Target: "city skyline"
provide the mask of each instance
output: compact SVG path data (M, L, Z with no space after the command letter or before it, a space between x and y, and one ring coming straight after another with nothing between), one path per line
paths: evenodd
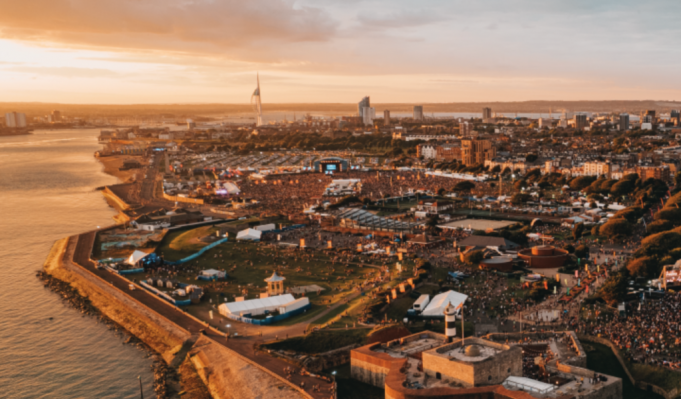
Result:
M641 4L630 2L539 2L531 0L512 2L490 1L475 4L433 1L416 5L405 2L365 1L361 2L264 0L259 2L101 1L34 0L25 2L5 2L0 20L0 79L4 82L0 101L28 101L78 103L248 103L256 70L268 90L267 103L350 102L369 92L376 103L557 100L673 100L681 98L681 86L674 78L674 69L681 54L673 40L679 30L673 22L681 10L681 5L667 0Z

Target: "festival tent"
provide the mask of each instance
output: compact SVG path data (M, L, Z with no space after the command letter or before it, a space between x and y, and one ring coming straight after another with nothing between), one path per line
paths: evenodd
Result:
M268 231L275 230L276 228L275 224L269 223L271 224L259 225L261 226L256 226L255 229L262 232L266 232Z
M148 254L142 251L136 250L135 250L126 261L127 264L135 266L141 260L148 255Z
M271 312L276 310L285 305L289 304L295 300L292 294L285 294L266 298L253 299L237 302L226 303L219 305L218 309L220 314L224 316L227 316L231 314L239 316L249 314L255 316L263 314L267 311Z
M430 302L426 308L422 313L423 316L444 316L444 309L451 303L456 309L467 300L468 296L464 294L451 290L446 292L436 295Z
M214 269L209 269L205 270L202 270L200 273L201 276L203 276L211 278L226 278L227 275L226 272Z
M224 182L224 187L230 195L237 195L240 193L240 189L234 183L230 182L226 182L225 184Z
M237 240L243 240L260 241L262 234L262 232L258 230L249 228L238 232L237 235Z

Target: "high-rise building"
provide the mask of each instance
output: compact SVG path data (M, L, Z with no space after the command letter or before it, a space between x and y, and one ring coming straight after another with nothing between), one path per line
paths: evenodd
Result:
M486 160L490 160L496 157L496 149L490 140L482 139L477 139L465 138L461 140L461 150L462 164L467 165L484 164Z
M9 112L5 114L5 123L6 127L11 128L21 128L27 126L26 117L24 113Z
M681 112L678 110L671 110L670 114L671 118L671 120L674 124L676 126L681 126Z
M629 114L625 113L623 113L619 115L619 130L621 131L625 131L629 129Z
M640 121L642 124L645 123L655 124L656 122L656 111L654 110L647 110L642 112L640 117Z
M190 129L194 129L196 126L195 122L191 119L188 119L186 120L187 124L187 128Z
M384 110L384 126L389 126L390 124L390 111L388 110Z
M424 120L423 107L424 106L418 105L417 105L413 107L413 119L421 121Z
M52 113L52 121L55 122L60 122L61 120L61 115L60 111L56 110L55 109Z
M463 137L467 137L471 135L471 132L472 124L467 121L460 121L459 123L460 135Z
M492 118L492 112L491 108L487 107L484 107L482 110L482 118L483 120Z
M366 125L373 125L373 120L375 116L375 108L373 107L364 107L361 112L362 116L362 122Z
M587 115L585 114L576 114L575 117L575 129L579 130L583 130L584 129L588 126Z
M365 96L358 104L358 115L361 120L363 120L363 112L364 108L369 108L370 106L370 98L369 96Z

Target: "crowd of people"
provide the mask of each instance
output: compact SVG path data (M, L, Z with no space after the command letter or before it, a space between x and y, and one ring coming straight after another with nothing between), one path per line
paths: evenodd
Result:
M600 314L590 321L579 321L575 326L580 332L609 339L632 361L675 369L681 368L681 314L681 295L677 293L668 293L661 299L649 299L638 303L634 302L627 304L627 317L609 314Z

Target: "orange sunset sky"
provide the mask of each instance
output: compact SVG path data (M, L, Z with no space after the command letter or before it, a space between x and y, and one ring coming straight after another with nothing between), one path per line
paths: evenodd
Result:
M256 71L260 72L263 102L355 102L367 94L376 102L450 102L469 101L681 99L680 61L681 1L591 1L513 0L449 1L271 0L0 0L0 102L30 101L74 103L247 103L254 88Z

